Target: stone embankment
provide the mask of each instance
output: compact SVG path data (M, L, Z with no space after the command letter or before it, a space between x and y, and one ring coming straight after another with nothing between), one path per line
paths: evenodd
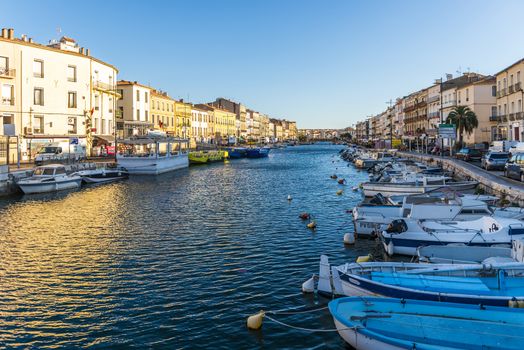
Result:
M479 187L487 193L506 199L520 207L524 207L524 183L500 176L469 163L459 160L447 157L441 157L415 153L401 152L397 152L397 155L401 157L424 162L431 165L439 166L448 171L461 178L475 180L479 182Z

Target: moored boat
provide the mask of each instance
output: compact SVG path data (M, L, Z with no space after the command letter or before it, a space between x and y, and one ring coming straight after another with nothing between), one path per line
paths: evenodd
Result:
M188 157L190 164L204 164L208 163L209 159L209 155L205 152L201 151L190 151Z
M224 149L227 150L229 154L229 157L233 159L237 159L247 157L247 149L242 147L232 147Z
M22 179L16 183L25 194L46 193L80 188L82 180L80 176L72 174L68 175L64 165L58 164L50 164L48 165L40 166L35 169L31 177Z
M329 309L339 334L345 341L358 350L392 349L424 349L428 350L451 349L521 349L524 341L524 309L426 301L387 298L351 297L333 300L329 304Z
M270 150L271 149L267 147L264 147L260 148L248 148L247 151L247 157L250 158L259 158L268 157Z
M101 167L101 168L81 170L74 173L82 178L82 182L88 184L101 183L105 183L123 180L128 178L129 174L127 170L123 168L111 167Z
M478 181L461 181L455 182L443 180L442 182L433 183L429 184L423 181L415 183L396 183L366 182L361 185L363 192L366 197L372 197L380 193L384 196L406 195L426 193L438 189L447 188L452 190L461 191L473 189L478 185Z

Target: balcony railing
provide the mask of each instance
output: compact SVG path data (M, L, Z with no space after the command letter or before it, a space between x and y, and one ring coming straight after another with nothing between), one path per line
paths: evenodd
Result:
M512 94L514 91L514 85L510 85L509 88L509 92L507 93Z
M14 98L12 97L2 97L1 101L2 105L9 105L13 106L15 102Z
M119 98L122 96L118 93L117 88L117 86L115 85L99 81L94 81L93 83L93 87L96 89L114 94L114 95Z
M518 82L514 84L514 88L515 92L521 91L522 90L521 86L521 82Z
M428 115L429 118L439 118L440 116L440 112L430 112Z
M431 103L437 101L441 100L440 99L440 96L436 95L438 96L433 96L429 98L428 97L427 103Z
M509 120L511 121L515 121L515 113L510 113L509 116Z
M519 112L515 113L515 120L522 120L524 116L523 112Z
M491 122L500 122L500 117L495 115L491 116L489 118L490 123Z
M506 115L501 115L500 117L500 121L503 122L507 122L508 120L508 116Z
M0 68L0 77L5 78L14 78L16 75L16 70L14 69Z

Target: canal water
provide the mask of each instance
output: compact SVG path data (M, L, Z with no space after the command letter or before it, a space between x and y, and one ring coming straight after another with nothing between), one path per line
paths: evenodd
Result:
M261 331L248 331L245 325L246 317L261 309L314 308L326 304L328 299L300 293L302 282L318 271L319 254L329 254L332 263L342 263L367 253L377 245L374 241L358 241L355 247L344 247L342 234L353 231L350 214L345 212L360 201L360 194L352 191L350 187L366 180L367 174L350 167L338 157L339 146L311 145L272 151L269 158L233 160L226 163L195 167L155 177L134 177L124 182L53 195L20 197L0 200L0 347L17 348L48 348L63 347L121 348L306 349L340 349L346 347L337 333L308 333L283 327L266 320ZM308 328L334 328L327 310L310 314L277 317L281 321ZM298 217L300 212L311 212L319 225L313 232ZM328 176L336 173L349 181L347 186L340 185ZM340 188L345 190L342 196L335 195Z

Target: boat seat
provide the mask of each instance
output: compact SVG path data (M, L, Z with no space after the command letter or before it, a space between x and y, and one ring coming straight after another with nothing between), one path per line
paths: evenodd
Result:
M456 277L425 275L416 275L399 273L377 272L371 272L371 279L377 282L391 285L428 291L449 292L459 292L470 293L487 294L492 291L483 283L481 279L472 277Z

